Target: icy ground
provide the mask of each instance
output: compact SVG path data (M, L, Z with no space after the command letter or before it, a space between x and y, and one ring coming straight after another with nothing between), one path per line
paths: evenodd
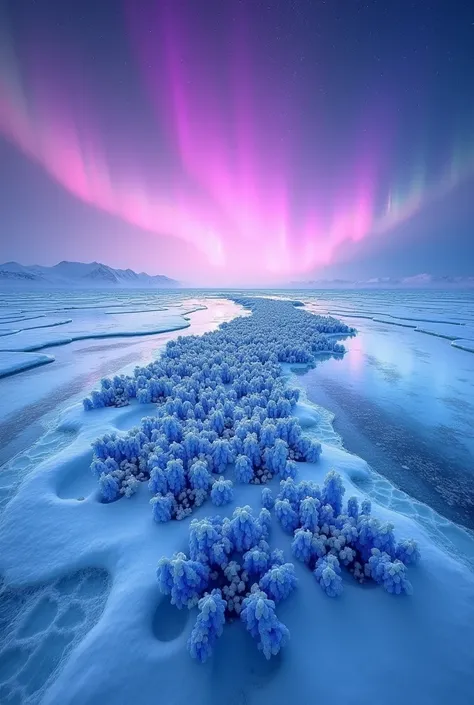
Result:
M323 594L311 573L291 555L291 538L273 521L270 538L271 548L282 547L286 560L294 562L299 586L278 608L279 617L290 630L290 641L276 657L266 661L240 623L226 626L211 659L202 666L191 659L185 647L195 619L195 611L177 610L159 591L155 571L159 558L187 548L189 520L156 525L150 516L149 491L144 483L133 497L108 504L101 503L96 481L88 469L92 458L91 442L108 431L125 432L156 411L156 404L85 410L78 404L66 412L29 451L21 453L0 470L7 500L0 526L0 572L4 580L0 601L0 702L84 705L174 703L248 705L321 702L363 705L373 702L440 705L450 701L463 705L471 704L474 681L474 576L468 560L474 555L472 536L377 476L378 491L372 514L392 522L398 538L414 537L420 545L422 560L408 571L414 595L396 597L370 585L359 586L350 576L344 576L344 593L336 599ZM361 487L373 474L364 461L346 452L331 427L331 416L303 399L294 410L305 431L324 442L319 463L298 463L300 480L322 481L328 470L335 468L342 476L347 496L364 497ZM47 374L59 364L55 362L2 380L0 386L11 384L1 398L3 407L16 403L14 381L27 402L34 405L35 375ZM228 507L216 508L208 501L192 515L199 518L215 514L230 515L236 506L250 505L257 513L261 506L261 489L254 485L235 485L234 499ZM73 397L60 397L59 406L89 392L99 378L92 376L87 389L84 381ZM103 350L86 358L92 371L100 366ZM72 365L61 364L64 383L71 379ZM453 540L456 551L445 549L447 535ZM430 517L429 527L418 520L422 514ZM279 481L275 477L269 484L276 494ZM194 333L194 313L186 333ZM213 328L209 320L202 324L202 332ZM47 383L38 398L46 399ZM8 409L2 408L2 418L9 418ZM289 383L295 382L287 365ZM118 367L98 375L116 373ZM25 480L17 489L18 475ZM142 364L151 360L147 352Z

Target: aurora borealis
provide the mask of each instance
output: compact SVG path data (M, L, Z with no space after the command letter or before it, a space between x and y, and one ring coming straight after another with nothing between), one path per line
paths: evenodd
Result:
M417 216L420 224L436 203L447 203L474 175L474 100L466 71L473 56L474 26L469 25L469 12L458 12L455 21L441 3L281 0L158 0L72 3L68 11L58 1L28 3L6 1L2 24L0 76L0 129L7 151L0 168L4 180L13 160L26 158L37 180L51 179L59 186L53 199L36 210L57 208L57 199L64 199L53 246L44 232L26 237L47 264L64 258L103 259L112 264L168 273L201 283L277 281L308 277L370 247L372 242L399 239L407 222ZM74 218L74 231L66 227L76 199L88 207L83 225ZM25 255L9 246L12 258L25 259ZM22 186L23 205L30 197L26 184ZM101 247L96 256L92 245L100 239ZM123 233L118 246L115 227ZM74 249L65 245L75 238ZM462 47L470 39L470 50Z

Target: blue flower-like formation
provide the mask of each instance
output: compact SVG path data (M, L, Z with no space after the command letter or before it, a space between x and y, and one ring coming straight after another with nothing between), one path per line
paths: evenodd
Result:
M361 583L371 579L384 587L387 592L398 594L411 594L412 587L406 576L406 566L417 562L420 556L417 544L413 539L396 542L393 524L384 523L371 515L371 506L368 500L363 501L360 510L357 498L350 497L344 509L343 502L344 488L341 476L334 471L327 474L322 488L313 483L305 482L295 483L291 478L281 482L279 493L274 503L275 516L284 530L293 535L292 552L296 559L308 565L323 590L331 597L339 595L343 591L341 564ZM262 504L269 508L274 500L269 495L270 490L266 487L262 492Z
M317 582L328 596L337 598L343 591L342 567L346 568L361 583L371 579L392 594L411 594L412 588L406 576L406 565L416 562L420 555L415 540L394 541L393 526L370 516L370 505L365 502L363 514L355 497L351 497L344 508L343 502L344 488L341 477L332 470L327 474L322 488L311 482L295 483L291 478L281 481L279 494L274 504L269 487L262 490L262 500L265 505L256 518L249 506L237 507L230 518L210 517L191 521L189 537L189 558L183 553L159 560L158 579L161 591L170 596L172 604L179 608L199 606L199 615L188 641L188 649L192 656L203 662L209 657L226 621L240 618L267 659L278 653L288 640L289 630L277 618L275 606L295 589L297 581L293 564L285 561L281 550L271 550L268 542L271 519L269 508L273 505L276 517L286 531L292 530L293 536L291 547L293 555L311 569Z
M293 563L284 563L281 551L271 551L268 541L268 510L263 509L256 518L249 506L236 508L231 518L210 517L191 521L189 540L189 559L184 553L176 553L171 559L163 558L159 561L157 573L160 588L163 593L170 596L171 603L180 609L198 606L199 611L197 619L188 641L188 650L192 656L202 662L211 655L214 644L222 632L225 622L240 618L267 659L276 654L287 641L289 634L288 629L279 620L275 611L275 603L289 596L296 586L296 578Z
M232 487L215 478L231 470L235 482L264 484L276 476L283 480L297 477L297 461L317 462L321 451L319 443L303 435L299 421L290 415L300 393L285 386L281 366L283 362L313 364L319 352L342 353L344 348L328 336L350 335L354 330L333 318L313 315L288 302L265 299L235 299L253 313L222 325L217 331L200 336L181 337L168 343L160 359L144 367L137 367L133 375L101 380L101 389L83 401L85 409L128 404L131 399L157 405L156 414L143 418L139 426L123 434L110 432L93 442L94 454L91 469L98 480L103 501L110 502L133 494L141 482L147 481L152 495L153 518L159 522L184 518L209 497L218 506L232 501ZM337 488L328 487L328 501Z
M268 487L262 488L262 508L257 518L248 506L236 508L230 518L210 517L190 523L189 557L182 553L159 560L158 572L159 587L179 609L198 606L199 614L187 645L192 656L205 662L226 622L239 617L267 659L278 653L288 640L289 630L277 619L275 604L289 595L296 585L295 569L279 549L271 550L268 542L272 510L284 530L293 536L291 546L294 557L308 566L328 596L341 594L343 566L360 582L371 579L393 594L409 593L412 588L406 577L406 566L420 558L414 540L395 541L392 524L384 524L371 515L370 501L351 498L343 505L344 486L338 473L329 472L322 488L312 482L295 482L298 462L317 462L322 449L319 443L303 435L299 421L291 415L299 393L284 384L281 362L313 364L319 352L342 353L344 348L327 336L351 335L353 330L330 317L314 316L288 302L259 299L235 299L253 313L222 325L218 331L200 336L181 337L169 343L159 361L135 370L134 375L102 380L101 388L84 401L85 409L128 404L131 399L157 405L156 414L143 418L139 426L124 434L107 434L93 442L94 456L91 466L105 503L133 494L140 482L149 482L153 518L159 523L186 517L209 497L217 507L233 502L234 487L224 473L231 472L235 482L261 485L276 477L280 479L280 490L276 499Z

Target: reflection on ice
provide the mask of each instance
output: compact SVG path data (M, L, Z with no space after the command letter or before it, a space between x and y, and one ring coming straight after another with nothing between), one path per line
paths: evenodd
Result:
M358 328L358 336L346 342L348 352L342 360L331 360L320 365L302 380L310 399L331 410L336 416L336 429L341 434L346 447L363 456L376 471L413 496L426 503L442 514L474 529L474 477L472 471L474 452L474 435L472 427L474 388L474 355L455 349L444 339L431 335L424 335L411 328L384 324L373 320L347 317L347 321ZM436 300L446 319L462 315L467 319L469 312L456 301L452 304L438 292ZM357 310L361 304L354 294L352 307ZM474 301L474 294L465 293L464 297ZM331 301L323 305L332 310ZM367 291L362 299L368 302ZM318 309L323 306L318 297ZM422 291L419 299L426 298Z

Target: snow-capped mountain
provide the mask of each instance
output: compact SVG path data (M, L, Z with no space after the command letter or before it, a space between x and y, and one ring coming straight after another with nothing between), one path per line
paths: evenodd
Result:
M51 267L37 265L27 266L14 262L0 264L0 286L10 286L14 285L29 286L60 287L98 287L168 288L180 286L179 282L163 275L149 275L143 272L137 273L130 269L115 269L104 264L96 262L88 263L63 261Z

